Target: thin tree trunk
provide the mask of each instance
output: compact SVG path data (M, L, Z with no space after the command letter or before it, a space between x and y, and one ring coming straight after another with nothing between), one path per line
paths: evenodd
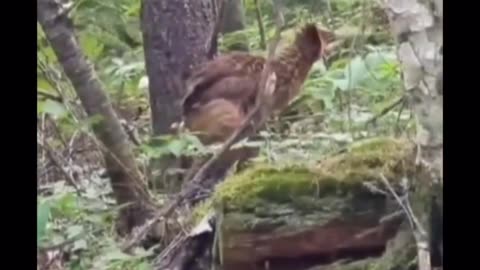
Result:
M146 66L148 76L153 130L154 135L169 134L172 123L179 121L181 116L179 102L184 93L182 85L183 80L195 66L208 60L215 20L212 0L143 0L142 17L142 25Z
M150 213L151 199L146 190L125 133L113 109L108 97L91 64L82 52L74 33L73 24L67 15L66 5L54 0L37 0L37 14L39 22L58 59L81 101L89 117L100 116L101 120L93 125L93 129L102 146L108 174L110 178L116 200L119 205L131 204L121 210L120 221L118 229L121 234L127 233L135 226L143 223Z
M181 121L181 114L180 101L184 94L183 82L190 72L192 68L210 59L216 52L215 18L218 12L218 0L142 0L141 18L144 44L144 50L147 74L149 79L149 94L151 107L153 135L157 136L172 133L171 124ZM178 160L170 156L151 161L151 167L161 171L163 175L151 181L159 182L161 187L165 180L178 184L180 179L167 174L169 168L188 167L188 159Z
M230 33L243 30L245 29L245 13L243 4L243 0L221 0L225 6L221 24L220 31L223 35ZM244 34L235 39L235 42L229 46L228 45L228 50L247 51L249 50L248 37Z
M258 26L260 38L260 48L262 49L266 49L266 40L264 27L261 10L259 5L258 0L254 0L255 8L255 12Z
M424 228L431 228L427 235L417 234L417 240L419 247L419 269L430 269L432 264L439 264L431 260L432 253L438 253L441 248L441 239L434 239L435 231L440 231L434 226L441 226L442 201L443 181L443 60L442 52L443 42L443 0L399 0L395 1L389 0L383 0L394 36L397 38L398 47L397 54L402 66L405 89L409 98L411 107L416 116L418 153L417 160L431 169L430 181L417 181L421 191L427 191L435 197L432 201L424 198L425 204L416 207L418 217ZM435 215L437 220L431 220Z

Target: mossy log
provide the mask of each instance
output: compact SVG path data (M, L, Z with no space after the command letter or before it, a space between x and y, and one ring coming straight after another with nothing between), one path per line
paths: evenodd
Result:
M415 146L406 140L386 138L378 138L356 143L342 153L327 157L316 166L308 168L299 164L273 165L257 164L241 173L231 177L219 185L210 199L197 207L193 214L193 220L198 222L207 213L215 212L215 224L214 259L221 268L230 270L265 269L279 270L288 269L383 269L411 269L416 257L415 245L408 227L400 229L408 223L399 205L385 186L385 178L391 187L400 194L405 193L405 178L414 182L423 171L414 165Z

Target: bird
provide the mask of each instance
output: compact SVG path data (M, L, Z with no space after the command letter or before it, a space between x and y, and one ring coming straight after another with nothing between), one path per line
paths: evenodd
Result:
M232 52L221 55L201 65L194 69L186 80L186 93L181 101L183 124L182 126L197 135L201 142L206 145L225 142L242 124L255 105L262 72L267 62L265 57L244 52ZM332 32L320 28L314 23L308 23L297 32L292 43L286 46L273 56L270 65L277 78L273 96L273 114L277 114L283 111L295 97L299 95L303 85L314 63L324 56L329 42L333 40L334 36Z

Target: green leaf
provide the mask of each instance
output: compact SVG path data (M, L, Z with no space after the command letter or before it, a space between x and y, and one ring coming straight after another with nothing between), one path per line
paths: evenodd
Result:
M145 65L143 61L138 61L140 62L136 62L128 64L122 64L122 66L118 68L114 75L117 76L123 76L133 72L139 72L144 70L144 65Z
M325 109L329 110L329 109L333 108L333 101L335 97L335 89L331 87L327 87L329 88L323 88L321 92L319 93L321 96L324 103Z
M80 128L87 130L91 127L94 127L102 122L103 118L104 119L102 115L98 114L96 114L80 122Z
M82 233L84 232L84 227L81 225L73 225L67 228L67 238L71 238L76 237Z
M37 57L41 58L42 59L47 62L56 62L57 58L55 53L51 47L40 47L37 53Z
M100 56L103 51L103 43L99 42L99 41L96 36L91 35L83 34L85 35L80 35L80 43L82 48L87 57L92 59L96 59Z
M187 143L189 149L193 149L192 148L199 151L200 152L206 152L206 150L205 146L201 143L200 139L196 136L191 134L183 134L182 137Z
M75 241L72 249L74 251L82 250L86 250L88 246L87 243L88 242L84 239L80 239L80 240Z
M156 158L171 154L175 155L177 158L181 155L190 155L199 152L205 151L205 147L201 143L197 137L192 135L186 134L182 134L179 136L174 136L170 135L158 136L152 139L150 143L142 145L141 147L145 154L150 157Z
M378 52L372 52L374 53L369 53L365 58L365 63L370 69L374 69L378 68L381 64L386 63L385 59L382 53Z
M91 214L93 215L89 215L85 216L85 221L92 223L96 225L104 225L104 220L103 216L96 214Z
M149 83L148 78L147 76L142 76L138 83L138 89L147 90L148 90Z
M53 118L57 119L62 118L66 116L68 112L62 104L58 102L51 100L45 100L47 101L40 102L37 107L37 113L45 113L50 114Z
M397 58L395 53L390 51L383 52L381 51L376 51L371 53L370 53L365 57L365 61L366 65L372 68L377 67L384 64L394 62L396 62Z
M360 56L357 56L348 64L344 71L344 74L346 79L348 83L346 89L343 84L340 89L345 90L356 88L363 80L369 76L368 70L367 69L363 60Z
M167 149L168 147L169 152L178 157L180 156L185 148L186 144L185 141L179 140L174 140L169 143Z
M337 88L343 91L345 91L349 89L349 84L348 79L335 79L337 80L332 80L332 82L335 88Z
M148 262L144 261L142 262L135 267L138 270L152 270L153 268Z
M45 234L46 228L47 223L50 215L50 206L48 201L37 206L37 246L39 243L43 238Z
M54 215L56 216L73 217L78 213L78 207L77 200L74 194L72 193L67 193L59 198L52 206L52 210Z
M141 147L142 151L149 157L154 158L159 158L164 156L168 154L168 150L166 147L160 146L154 146L146 144L143 144Z
M37 78L37 88L45 91L52 90L53 90L53 88L51 84L46 80L44 78L38 77Z
M129 255L119 250L115 249L108 252L101 258L105 260L105 261L109 261L124 260L130 260L132 257Z

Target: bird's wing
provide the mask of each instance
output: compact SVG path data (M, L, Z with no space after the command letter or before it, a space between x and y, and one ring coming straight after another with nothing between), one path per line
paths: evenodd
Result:
M187 80L186 85L186 94L181 102L182 107L191 107L196 103L209 100L215 98L240 99L249 95L254 91L253 86L256 77L261 72L256 72L256 68L261 66L264 62L263 58L243 53L231 53L233 54L224 55L202 65L200 69L196 70Z

